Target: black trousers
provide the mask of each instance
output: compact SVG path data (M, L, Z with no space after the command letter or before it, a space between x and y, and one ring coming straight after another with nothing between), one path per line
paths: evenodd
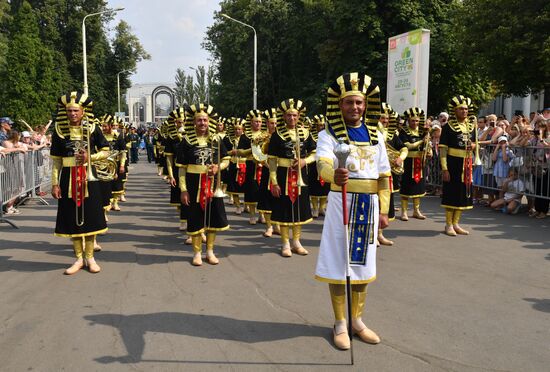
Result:
M131 159L131 163L137 163L138 159L138 148L136 147L137 148L132 147L130 150Z
M155 161L154 156L154 148L151 146L146 146L147 156L149 164L150 163L154 161Z
M537 195L545 196L547 198L535 198L534 207L537 212L541 212L547 214L549 210L550 203L550 199L548 199L550 190L549 191L550 177L550 170L547 170L545 174L539 177L535 177L536 196Z

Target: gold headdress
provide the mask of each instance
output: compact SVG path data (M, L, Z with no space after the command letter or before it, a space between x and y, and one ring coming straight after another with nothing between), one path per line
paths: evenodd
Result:
M193 105L186 107L185 113L185 117L184 128L188 142L193 145L195 145L198 143L194 125L194 120L196 115L201 114L207 114L209 119L209 124L208 128L209 136L216 134L216 128L217 124L218 114L214 112L214 108L207 104L201 103L199 104Z
M342 114L339 107L340 100L351 95L358 95L364 97L366 105L365 111L363 116L364 122L368 130L371 143L376 145L378 142L377 127L381 110L380 99L380 90L378 86L373 84L369 76L354 72L340 76L336 80L327 90L327 113L326 115L328 132L337 139L344 137L349 143L349 138Z
M92 120L94 116L92 111L93 107L93 101L86 94L74 91L61 96L58 100L57 105L57 110L55 128L58 135L63 138L69 135L69 121L67 115L67 109L70 107L80 107L84 110L84 115L83 119Z

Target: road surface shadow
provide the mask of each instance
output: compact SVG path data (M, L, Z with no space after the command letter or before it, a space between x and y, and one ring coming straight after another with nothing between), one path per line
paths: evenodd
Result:
M528 298L524 298L525 301L532 303L533 310L534 309L543 312L550 313L550 299L544 299Z
M127 355L118 357L112 356L105 356L95 359L100 363L105 364L117 362L122 363L137 363L148 360L142 360L145 344L145 334L148 332L174 334L216 340L236 341L250 344L290 339L300 337L312 337L325 339L329 344L331 339L330 328L301 324L268 322L237 319L214 315L206 315L172 312L161 312L157 313L128 315L116 314L102 314L85 316L84 319L90 321L90 325L104 325L117 328L127 351ZM242 361L186 361L190 363L251 364L279 364L277 363L258 363ZM310 363L281 363L292 365L332 365L314 362ZM174 362L169 359L163 362Z
M68 267L68 264L64 264L48 262L23 261L17 260L11 260L12 256L0 256L0 272L14 271L23 272L33 272L52 271L64 269Z

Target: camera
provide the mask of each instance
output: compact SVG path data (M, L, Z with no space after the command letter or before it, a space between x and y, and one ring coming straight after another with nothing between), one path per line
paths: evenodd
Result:
M537 136L540 135L540 130L538 129L534 129L533 132L533 134Z

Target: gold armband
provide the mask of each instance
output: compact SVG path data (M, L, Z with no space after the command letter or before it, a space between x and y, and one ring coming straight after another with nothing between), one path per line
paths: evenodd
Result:
M169 178L173 178L173 171L172 167L173 161L173 156L174 155L170 154L166 156L167 166L168 176Z
M273 185L278 185L277 178L277 157L273 157L272 156L268 157L268 164L269 168L270 180Z
M317 166L318 172L322 179L327 182L330 183L334 183L334 177L333 160L328 158L320 158L317 162Z
M440 153L440 159L441 167L443 171L447 171L448 170L447 159L448 147L446 146L441 146L439 147Z
M183 192L187 191L186 180L187 166L185 165L179 169L179 187L181 191L182 192Z

